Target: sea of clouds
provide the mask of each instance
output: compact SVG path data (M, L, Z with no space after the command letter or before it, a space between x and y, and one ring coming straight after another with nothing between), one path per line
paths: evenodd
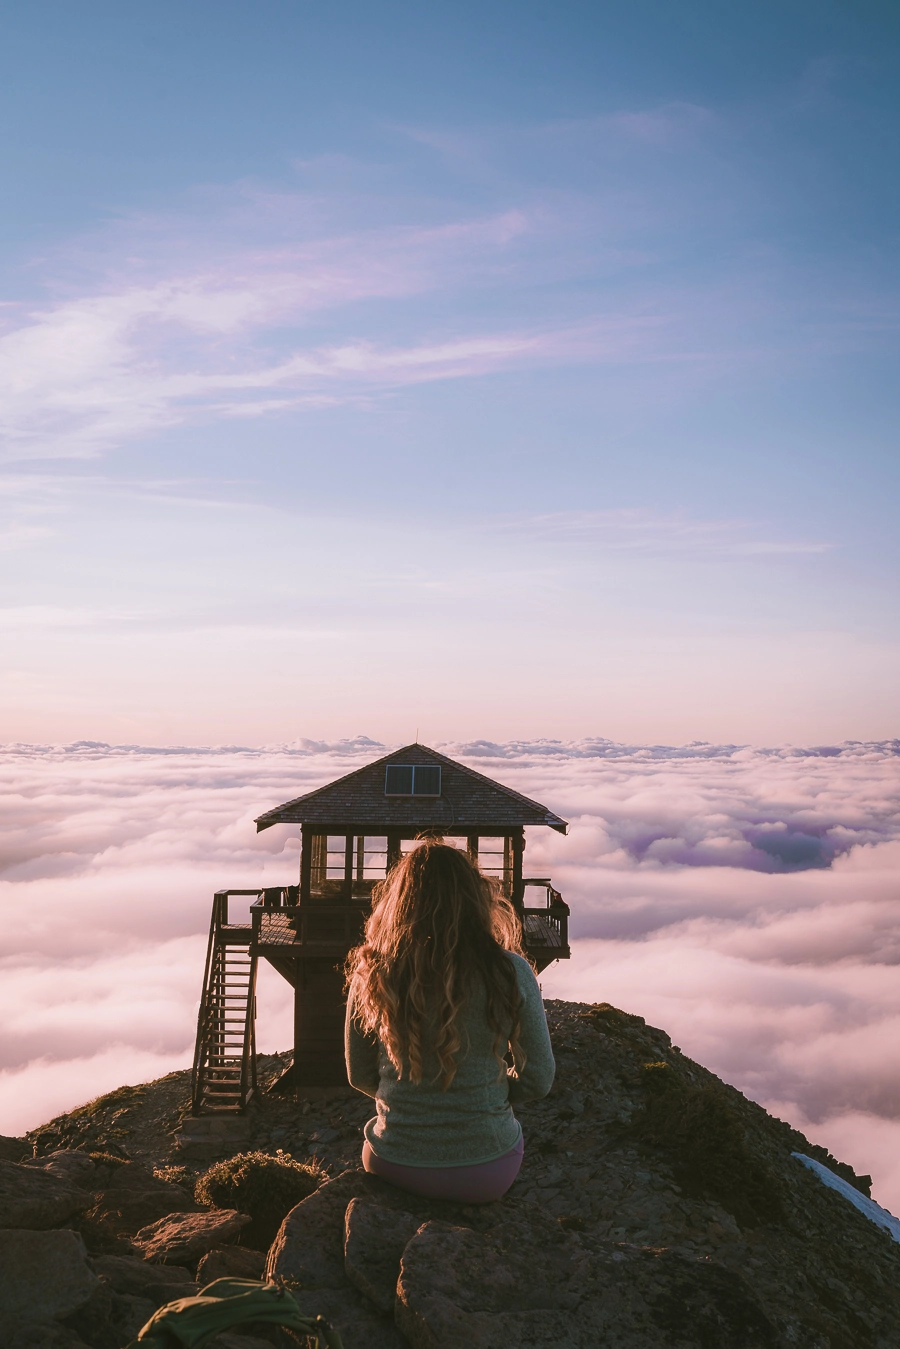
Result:
M686 1052L874 1178L878 1200L900 1211L900 741L767 749L699 744L676 748L591 741L444 744L440 749L544 803L571 823L568 838L535 828L527 840L526 873L551 876L572 908L573 958L541 976L545 995L615 1003L666 1029ZM64 746L7 745L0 750L3 832L0 891L3 910L0 995L0 1133L17 1133L120 1083L142 1081L190 1063L212 892L218 888L248 888L296 881L300 843L296 827L278 826L257 836L253 816L376 758L385 748L363 737L333 744L304 741L281 747L160 748L82 743ZM260 1042L265 1050L291 1043L289 987L267 968L260 983Z

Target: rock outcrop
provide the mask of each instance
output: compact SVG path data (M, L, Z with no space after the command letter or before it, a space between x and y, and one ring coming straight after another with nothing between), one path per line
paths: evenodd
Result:
M15 1323L32 1319L62 1319L83 1308L101 1287L98 1277L89 1268L85 1246L80 1236L69 1230L43 1231L7 1230L0 1233L0 1314L5 1322Z
M348 1091L322 1092L303 1102L262 1094L243 1118L239 1148L319 1162L323 1182L286 1215L265 1262L268 1274L283 1278L306 1313L331 1319L349 1349L583 1349L891 1349L900 1344L900 1245L795 1157L802 1153L865 1194L870 1183L685 1057L664 1033L606 1005L547 1004L559 1070L551 1096L519 1110L527 1146L520 1176L504 1201L479 1207L419 1200L359 1170L360 1131L372 1103ZM37 1314L27 1296L0 1309L0 1343L7 1349L122 1349L157 1307L216 1277L257 1277L264 1253L243 1247L250 1219L235 1210L201 1208L193 1195L201 1154L235 1145L225 1129L190 1134L199 1150L193 1167L180 1125L187 1106L186 1075L173 1074L156 1084L119 1090L29 1135L35 1156L17 1160L18 1139L0 1149L0 1220L28 1230L28 1240L65 1252L80 1305ZM274 1337L258 1325L218 1338L216 1349L259 1349ZM37 1285L51 1269L49 1256L32 1261ZM272 1058L264 1066L274 1076L285 1060Z
M174 1213L135 1233L134 1242L148 1261L174 1264L195 1263L215 1247L236 1238L242 1229L251 1222L250 1216L231 1210L215 1210L205 1213Z
M87 1191L44 1171L13 1163L0 1161L0 1229L19 1228L40 1230L56 1227L75 1214L86 1210L92 1204L92 1195Z

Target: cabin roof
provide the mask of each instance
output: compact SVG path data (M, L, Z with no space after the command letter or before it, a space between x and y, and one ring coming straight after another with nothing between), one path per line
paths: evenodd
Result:
M256 821L258 831L286 822L317 826L336 833L364 828L374 834L393 829L440 829L447 833L487 833L543 824L565 835L567 823L541 804L417 742L394 751L336 781L263 813ZM389 765L435 765L441 768L441 796L385 795L385 768Z

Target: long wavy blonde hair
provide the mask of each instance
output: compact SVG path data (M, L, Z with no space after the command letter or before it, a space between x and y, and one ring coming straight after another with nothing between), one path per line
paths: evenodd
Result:
M520 999L514 965L504 952L522 953L520 921L512 904L463 852L438 840L425 840L397 863L373 893L373 910L366 924L363 943L349 954L346 966L347 984L361 1028L378 1035L399 1075L420 1084L427 1052L436 1054L440 1084L445 1091L455 1077L461 1041L458 1013L479 980L485 990L487 1023L495 1036L494 1049L500 1075L505 1069L504 1056L510 1044L519 1064L523 1062L519 1041Z

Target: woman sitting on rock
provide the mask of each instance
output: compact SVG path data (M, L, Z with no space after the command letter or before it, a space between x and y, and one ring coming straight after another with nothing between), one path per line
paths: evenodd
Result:
M375 1098L377 1115L364 1126L363 1168L406 1190L429 1197L472 1203L498 1200L511 1186L521 1166L524 1139L511 1105L547 1095L555 1069L540 990L531 967L521 953L519 920L512 905L459 849L434 841L424 841L395 865L376 891L363 944L350 954L347 965L349 991L345 1041L348 1076L353 1087Z

